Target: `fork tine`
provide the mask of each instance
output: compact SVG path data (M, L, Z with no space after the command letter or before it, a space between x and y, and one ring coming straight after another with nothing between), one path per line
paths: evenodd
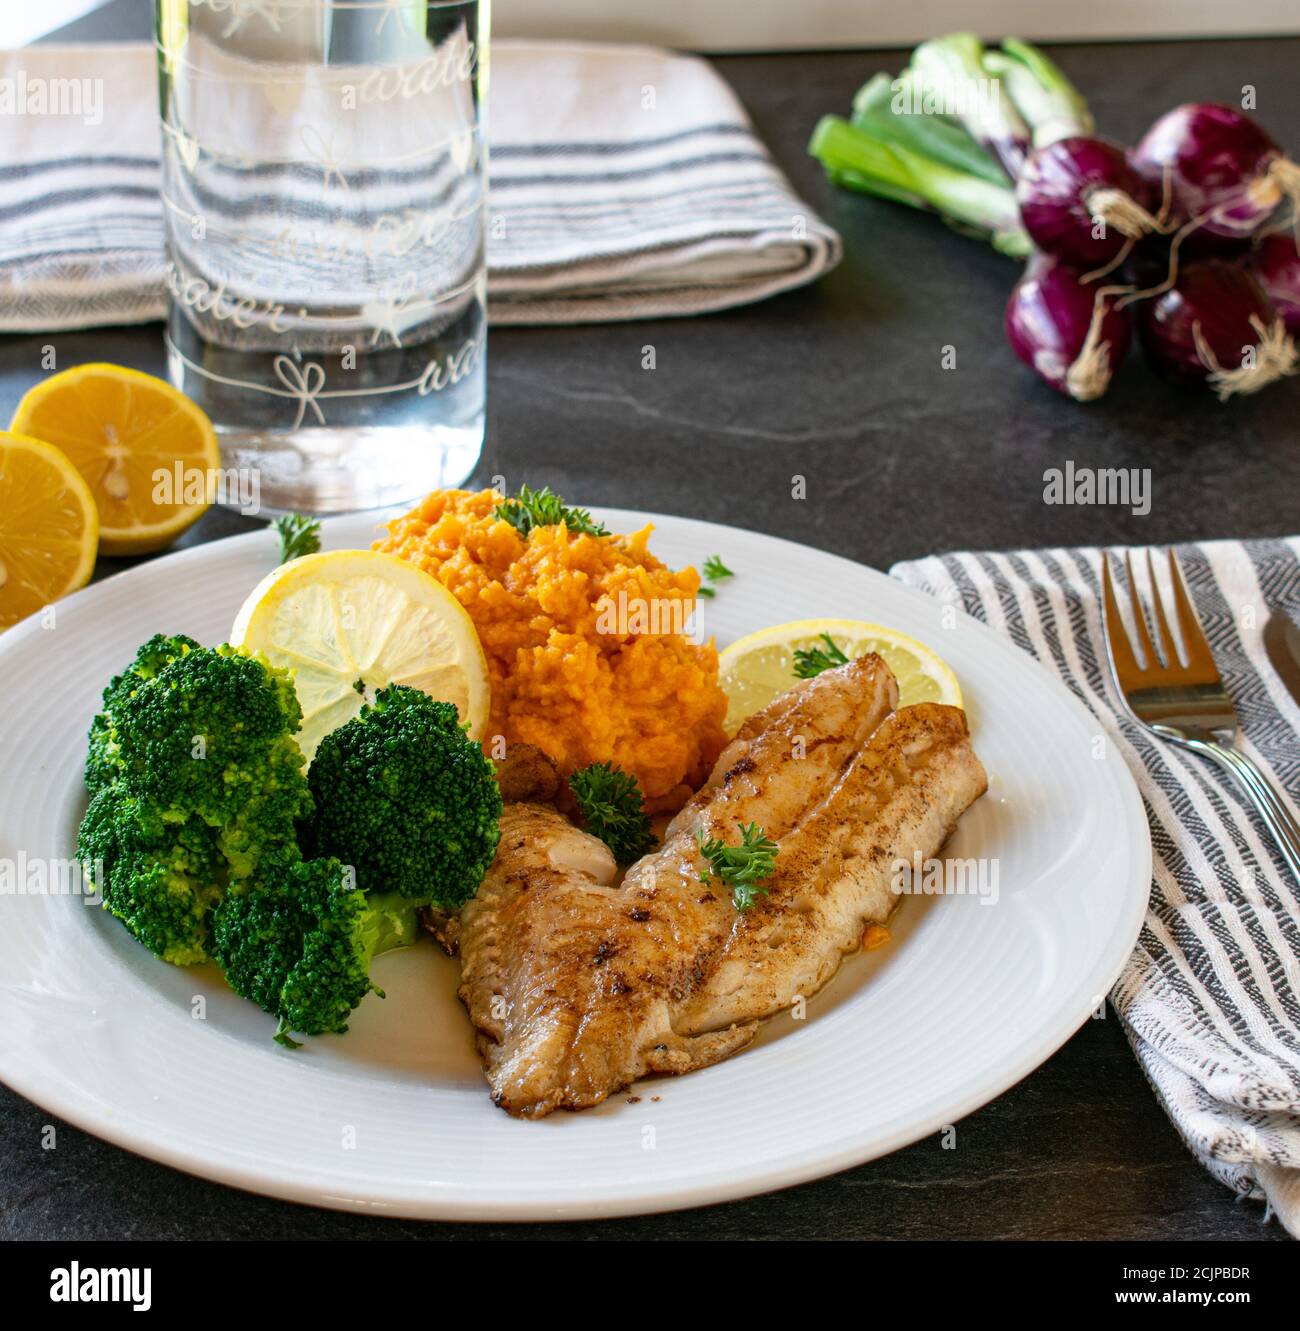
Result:
M1154 568L1153 554L1148 548L1147 557L1157 637L1160 639L1160 647L1165 665L1173 670L1181 664L1166 615Z
M1119 608L1112 575L1110 556L1104 549L1102 555L1103 589L1103 617L1105 634L1121 691L1127 687L1127 683L1140 673Z
M1168 562L1183 642L1190 666L1207 668L1215 678L1218 674L1210 646L1201 626L1172 547L1168 552Z
M1149 633L1145 611L1138 592L1130 550L1125 551L1125 564L1127 573L1132 614L1137 628L1138 637L1146 659L1148 669L1157 668L1160 663Z

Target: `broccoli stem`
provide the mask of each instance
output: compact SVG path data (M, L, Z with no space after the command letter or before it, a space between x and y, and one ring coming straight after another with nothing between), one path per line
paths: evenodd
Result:
M284 1048L295 1050L302 1048L302 1043L292 1038L291 1029L288 1025L285 1017L281 1016L273 1039Z
M371 894L367 899L367 909L360 922L359 931L368 960L396 948L412 945L417 940L419 931L418 913L421 907L430 903L402 896L397 893Z

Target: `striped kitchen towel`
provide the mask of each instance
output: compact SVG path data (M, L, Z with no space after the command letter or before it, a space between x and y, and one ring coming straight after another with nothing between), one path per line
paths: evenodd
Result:
M892 574L955 604L999 630L1057 674L1092 713L1123 754L1141 791L1151 825L1155 865L1149 907L1138 945L1109 996L1147 1076L1190 1149L1215 1176L1244 1196L1266 1198L1292 1235L1300 1236L1300 889L1237 789L1198 757L1157 741L1127 717L1107 665L1099 596L1100 550L1053 549L1010 553L955 553L896 565ZM1249 751L1294 804L1300 805L1300 708L1269 660L1262 636L1270 616L1279 612L1300 623L1300 537L1273 540L1208 542L1177 547L1177 554L1221 672L1238 711Z
M811 281L839 261L839 237L803 204L762 146L734 94L705 60L647 47L501 40L491 48L490 193L486 213L490 317L498 323L547 324L686 315L748 303ZM163 224L159 193L158 79L152 46L122 45L31 48L0 54L0 137L0 330L40 331L157 319L163 314Z

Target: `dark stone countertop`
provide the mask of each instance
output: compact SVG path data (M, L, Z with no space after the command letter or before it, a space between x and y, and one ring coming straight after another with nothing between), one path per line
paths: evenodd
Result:
M477 481L495 474L552 487L576 501L673 512L762 530L880 565L938 550L1288 534L1300 528L1300 381L1225 406L1166 387L1133 355L1105 400L1083 408L1055 396L1012 359L1001 338L1001 311L1016 265L910 210L832 190L802 149L819 114L847 108L854 89L875 69L900 67L902 52L725 57L717 61L795 186L845 237L844 264L814 287L727 313L680 321L492 332L489 437ZM55 1152L40 1149L44 1112L0 1087L0 1236L8 1238L394 1238L503 1237L1284 1239L1283 1232L1207 1176L1180 1144L1109 1010L1015 1088L960 1123L954 1150L933 1139L831 1178L753 1200L650 1218L543 1226L468 1226L371 1219L274 1202L179 1174L63 1126ZM1160 111L1183 100L1238 100L1245 83L1257 87L1259 119L1283 137L1300 123L1299 40L1067 46L1053 53L1090 98L1102 132L1131 142ZM1043 505L1043 470L1069 459L1096 466L1152 468L1152 512ZM107 358L162 372L158 328L59 335L60 364ZM0 338L0 413L39 375L40 338ZM75 36L144 35L143 7L119 4L74 29ZM185 537L186 546L257 525L213 511ZM790 499L791 474L807 476L807 500ZM644 345L657 347L657 370L640 368ZM957 348L957 369L939 368L944 345Z

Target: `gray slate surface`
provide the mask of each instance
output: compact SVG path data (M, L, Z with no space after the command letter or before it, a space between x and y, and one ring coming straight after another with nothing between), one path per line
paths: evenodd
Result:
M799 191L844 234L846 262L819 285L748 309L686 321L492 333L489 441L477 482L496 474L553 488L577 501L673 512L767 531L881 566L936 550L1286 534L1300 529L1300 381L1226 406L1164 386L1133 356L1107 398L1086 408L1064 402L1025 372L1002 344L1001 312L1016 266L928 218L882 203L832 191L802 149L818 115L843 108L870 72L900 67L901 52L721 58L718 62ZM6 1238L650 1238L1083 1238L1284 1239L1255 1204L1237 1202L1190 1159L1147 1086L1113 1016L1089 1023L1042 1069L958 1126L955 1150L931 1140L833 1178L762 1198L662 1217L553 1226L462 1226L367 1219L274 1202L189 1178L61 1126L57 1151L39 1149L44 1113L0 1086L0 1236ZM1299 40L1065 47L1058 60L1089 96L1103 132L1132 142L1162 109L1187 100L1236 100L1244 83L1257 86L1260 119L1282 137L1300 123ZM1042 471L1072 458L1079 464L1153 468L1152 513L1043 506ZM60 364L107 358L161 373L157 327L59 336ZM0 415L38 378L42 338L0 339ZM73 30L79 38L147 32L146 7L120 1ZM213 511L185 537L186 546L258 524ZM807 477L807 500L790 499L790 477ZM957 347L957 370L939 370L944 345ZM658 369L640 369L644 345L656 345Z

